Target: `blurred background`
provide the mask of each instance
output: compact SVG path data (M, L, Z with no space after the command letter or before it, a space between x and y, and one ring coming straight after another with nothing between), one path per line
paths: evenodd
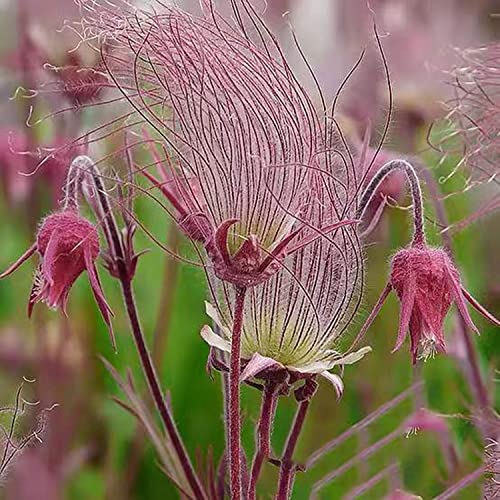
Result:
M114 310L118 352L114 352L86 279L79 279L70 294L68 317L39 305L29 321L26 310L35 264L31 260L10 278L0 282L0 407L17 407L20 413L13 426L12 440L19 444L35 430L36 435L3 472L0 496L9 500L48 499L175 499L177 494L158 466L156 455L132 416L111 399L123 396L99 357L107 358L122 374L131 369L141 392L145 390L134 345L124 312L118 284L101 266L100 273L108 301ZM298 462L421 379L424 385L413 389L378 420L354 433L297 478L294 499L308 498L314 483L397 429L411 429L408 420L421 405L435 413L422 420L419 433L401 432L365 460L356 460L318 493L320 498L383 498L398 488L431 499L481 464L483 442L475 424L476 396L470 386L466 353L452 313L447 324L448 356L439 356L413 369L407 349L391 354L398 325L398 302L392 295L365 339L374 352L345 371L345 394L339 403L331 387L322 383L314 400L298 450ZM52 158L34 175L25 176L45 156L73 138L82 124L91 123L99 107L84 105L106 97L72 93L71 74L54 68L98 65L91 52L73 51L76 36L62 24L78 18L78 10L70 0L1 0L0 5L0 269L4 269L32 244L38 221L56 208L72 151ZM450 225L469 219L497 189L493 182L470 189L471 170L456 167L460 160L459 148L431 148L428 141L431 123L438 142L447 135L451 123L447 120L455 98L454 69L464 64L464 49L497 41L500 31L500 2L483 0L371 0L395 95L393 117L382 155L412 157L428 167L443 193ZM223 451L222 400L219 374L212 381L205 371L208 348L198 334L204 322L205 278L202 271L169 257L140 229L136 238L136 250L151 250L140 259L135 284L139 313L165 388L169 391L176 420L192 457L199 456L200 468L210 452L218 461ZM362 0L270 0L257 3L269 25L280 39L300 79L314 92L314 84L293 43L291 25L327 97L332 98L365 46L368 52L340 96L341 119L353 142L361 138L367 126L372 126L372 147L377 146L388 111L388 88L382 59L374 39L373 15ZM500 317L499 214L492 213L458 231L449 231L465 286L495 315ZM366 243L366 295L350 335L355 334L386 283L389 257L408 241L410 228L403 182L388 184L386 194L400 207L388 207ZM499 402L494 373L500 354L497 329L473 313L482 335L473 340L492 404ZM173 249L187 245L158 206L139 196L135 207L140 220L158 239ZM258 391L243 387L244 445L252 451L260 399ZM272 445L280 453L296 407L292 398L281 398ZM430 241L440 246L442 225L437 221L426 182ZM260 490L262 498L272 498L277 470L267 466ZM481 484L475 483L452 498L481 499ZM382 471L379 481L367 492L357 494L355 488ZM6 440L10 434L13 412L0 412ZM178 2L196 14L197 1ZM73 105L78 110L68 114L56 112Z

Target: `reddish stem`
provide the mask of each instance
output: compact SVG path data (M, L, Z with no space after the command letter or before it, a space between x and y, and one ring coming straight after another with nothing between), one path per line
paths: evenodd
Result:
M389 161L378 170L364 190L361 197L356 215L356 219L362 219L363 216L370 202L376 193L377 189L385 178L396 170L403 170L409 183L413 206L414 230L413 241L413 245L420 245L425 243L422 194L418 177L412 165L405 160L399 159Z
M173 304L174 294L176 288L179 266L177 260L167 256L166 259L156 325L153 336L152 359L157 372L161 372L161 364L164 353L165 355ZM138 422L132 443L130 455L126 473L125 475L126 479L125 491L132 491L132 487L136 481L141 458L144 451L145 439L145 433L142 425ZM180 233L175 225L171 225L168 231L167 240L171 248L176 251L179 241ZM147 403L150 407L152 402L150 398Z
M233 323L233 328L231 340L231 350L229 382L229 459L231 500L240 500L242 496L241 457L241 425L240 402L240 383L241 361L240 357L241 347L241 336L242 332L244 303L246 292L246 288L242 287L235 287L236 296Z
M290 494L294 479L296 468L292 459L305 419L310 404L310 400L305 400L300 403L296 415L286 442L284 452L281 460L280 473L276 500L286 500L290 498Z
M162 392L157 374L140 325L130 280L125 276L120 275L120 281L125 303L134 338L143 370L147 380L153 399L161 417L187 479L193 491L195 499L205 499L206 497L198 478L195 473L183 443L179 435L178 430L166 402Z
M271 429L276 410L277 396L277 392L278 386L274 383L270 383L265 386L263 393L260 418L257 429L257 446L252 466L251 473L250 482L248 490L248 500L256 500L256 487L263 463L269 457L271 446Z
M190 460L162 391L157 373L140 324L132 288L132 279L127 269L125 257L117 226L107 199L101 179L93 171L92 178L95 184L98 200L106 221L107 233L109 239L108 243L115 259L125 304L135 342L143 371L145 376L154 402L159 412L167 433L171 441L184 473L193 493L195 499L207 499L203 489Z

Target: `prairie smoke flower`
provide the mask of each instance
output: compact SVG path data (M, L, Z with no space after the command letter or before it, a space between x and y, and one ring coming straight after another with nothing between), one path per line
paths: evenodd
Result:
M113 338L111 319L112 312L105 299L95 265L95 261L99 253L99 239L97 230L88 220L82 217L74 209L68 209L53 214L44 219L39 228L35 244L30 247L10 268L0 275L0 279L9 275L36 252L40 254L41 262L36 274L28 306L28 314L31 315L34 304L41 301L45 302L49 307L61 309L65 312L69 292L74 282L83 272L87 271L94 296L103 317Z
M254 286L267 280L282 264L287 254L297 249L296 241L311 224L307 219L307 207L313 199L310 169L323 170L337 179L335 215L327 225L315 226L324 234L351 220L354 207L352 196L355 185L354 173L339 158L343 153L338 136L323 126L307 93L294 77L275 40L256 22L253 28L262 45L254 44L250 29L240 17L235 26L214 11L212 2L204 2L207 18L195 18L175 7L166 7L159 13L151 13L125 6L117 12L102 5L96 15L93 11L94 2L82 2L87 14L83 24L86 37L97 37L111 48L104 62L110 73L110 79L118 84L139 121L147 123L149 130L154 129L154 137L140 128L137 132L150 145L163 144L164 155L154 161L168 163L168 171L162 180L144 172L167 196L177 221L187 235L204 245L216 275L221 279L242 287ZM249 22L258 18L247 2L243 2L249 13ZM167 156L172 156L174 161L169 164Z
M466 301L491 322L500 326L500 321L494 317L470 295L461 283L458 271L444 249L427 247L423 222L423 204L419 180L412 166L404 160L393 160L383 166L372 179L362 195L357 217L361 219L374 195L385 177L397 170L404 170L411 188L413 203L414 233L412 244L408 247L398 251L392 259L390 279L354 342L354 345L362 337L379 311L391 290L395 291L401 303L398 336L393 352L401 347L409 330L410 336L410 350L415 364L419 356L426 358L436 353L445 351L443 323L452 303L456 304L460 315L467 326L474 331L479 333L468 312Z
M448 117L452 126L451 134L442 141L441 148L447 152L455 152L458 134L461 139L458 153L461 159L453 173L459 168L465 168L468 176L467 181L468 187L494 182L499 172L498 162L500 158L500 43L496 43L478 48L465 50L462 54L463 64L453 70L450 78L451 82L456 88L456 97L448 101L449 112ZM500 197L493 190L493 196L489 197L476 211L464 220L455 224L455 229L460 230L478 219L498 210L500 206Z
M358 336L360 338L369 326L380 309L392 288L396 292L401 304L398 334L393 353L400 348L409 332L410 336L410 348L414 364L420 357L426 359L438 352L445 352L445 345L443 323L452 303L456 304L459 313L468 327L477 333L479 333L469 314L467 307L467 301L480 313L491 322L500 326L500 321L493 316L481 305L477 302L461 283L458 271L445 250L438 248L429 248L423 241L397 252L392 260L390 279Z
M449 101L451 108L450 117L457 125L467 147L467 152L464 160L469 166L474 180L489 180L498 173L498 160L500 156L500 93L499 89L500 77L500 42L476 49L470 49L463 52L464 65L454 69L452 76L457 85L457 99Z
M488 319L500 326L500 322L491 316L461 285L459 274L448 255L443 249L432 248L422 245L404 249L400 251L393 257L391 267L390 286L396 291L401 303L401 310L398 336L394 351L399 349L404 341L409 329L410 335L410 347L415 363L420 349L424 358L445 350L443 323L452 303L455 303L461 316L470 329L479 333L468 312L466 302L467 301Z
M345 226L312 241L284 259L283 268L259 286L248 290L243 319L241 356L244 361L243 380L256 376L265 378L276 371L287 370L294 378L306 378L320 374L330 380L340 396L343 386L340 377L329 372L334 366L351 364L362 358L371 348L365 347L344 357L338 349L339 341L357 309L362 281L362 265L355 227ZM233 312L228 304L234 303L234 288L209 273L209 282L214 304L207 304L207 313L218 327L219 335L208 326L204 326L201 335L210 346L229 353L231 346L231 335L233 324ZM325 189L310 214L312 220L328 223L329 205Z

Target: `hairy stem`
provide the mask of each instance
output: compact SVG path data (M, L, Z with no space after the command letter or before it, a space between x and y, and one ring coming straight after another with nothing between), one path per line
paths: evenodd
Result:
M204 499L206 498L199 481L195 473L174 421L162 392L157 374L140 325L130 280L127 276L120 273L120 281L125 304L141 364L151 392L151 395L160 414L168 435L172 443L185 475L192 489L194 495L196 499Z
M295 450L305 419L310 403L309 399L300 402L296 415L286 442L285 447L281 461L278 489L276 497L276 500L287 500L290 496L291 491L295 475L296 469L293 459L293 454Z
M240 356L241 348L241 337L242 333L244 304L246 292L246 288L240 287L236 287L235 291L236 293L231 344L229 383L229 460L231 500L239 500L242 498L241 442L240 382L241 362Z
M269 457L271 446L271 431L276 409L278 385L272 382L265 385L262 397L261 411L257 429L257 445L252 465L248 493L248 500L256 500L256 487L264 461Z
M362 219L367 208L370 202L374 196L378 187L386 177L396 170L403 170L410 186L410 189L413 205L414 233L413 238L413 245L419 245L425 243L422 194L418 177L412 165L405 160L399 159L390 161L380 168L363 191L361 197L356 215L356 219Z
M107 198L101 178L98 174L97 168L88 157L79 157L73 161L73 165L77 160L87 166L86 170L93 182L97 199L93 206L97 205L99 215L104 218L105 232L111 252L115 260L118 271L118 278L120 282L127 313L141 364L152 398L159 413L180 464L195 498L205 500L206 496L190 460L162 391L157 373L141 327L132 288L132 279L125 264L125 256L117 225Z
M170 322L179 266L178 261L166 255L162 287L157 319L153 337L152 357L155 369L159 372L161 368L161 362L166 350ZM125 476L127 484L125 491L132 491L132 486L136 480L141 458L143 454L146 437L142 425L138 422L132 442L130 456ZM170 225L167 236L167 243L175 252L179 242L180 233L175 225ZM152 400L148 398L148 406L151 406Z

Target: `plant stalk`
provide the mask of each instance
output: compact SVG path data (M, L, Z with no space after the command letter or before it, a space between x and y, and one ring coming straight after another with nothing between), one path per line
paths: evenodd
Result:
M102 181L96 173L91 171L91 175L94 182L99 203L105 222L105 232L109 239L108 243L115 260L124 300L135 343L143 371L156 407L159 412L167 433L171 441L184 473L193 493L195 499L205 500L206 496L190 460L162 391L157 373L140 324L132 287L132 279L127 270L125 256L117 225L107 198ZM92 165L94 170L96 165Z
M300 402L296 415L286 442L281 462L278 489L276 497L276 500L286 500L290 497L290 493L292 488L296 470L296 467L293 461L293 456L305 419L310 403L309 399Z
M271 430L276 410L277 396L278 385L272 382L266 385L263 392L260 418L258 423L257 432L257 446L252 465L248 494L248 500L256 500L256 487L264 461L269 457L271 446Z
M241 443L241 419L240 402L241 344L244 304L246 292L246 288L242 287L235 287L235 305L231 343L229 383L229 460L231 500L240 500L242 497L242 476Z
M419 179L412 165L405 160L400 159L396 160L391 160L381 167L371 180L362 193L358 209L356 215L356 219L362 219L365 212L377 189L384 179L393 172L397 170L404 171L408 181L413 204L414 233L413 238L413 245L421 245L425 243L423 203Z

